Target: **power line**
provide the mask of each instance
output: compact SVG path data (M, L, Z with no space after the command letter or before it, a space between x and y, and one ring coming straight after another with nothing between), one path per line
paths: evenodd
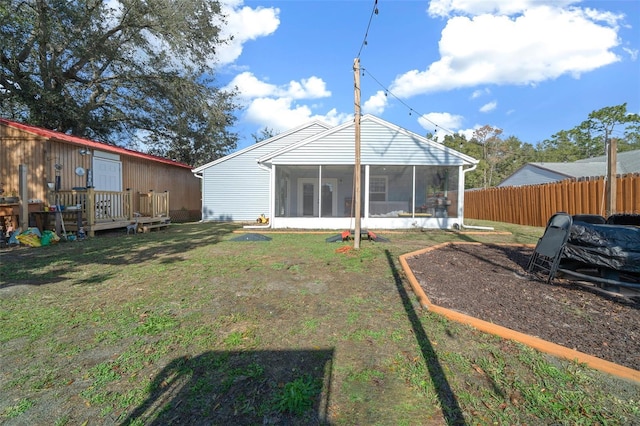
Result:
M369 31L373 17L373 16L378 14L379 12L377 6L378 0L374 0L374 3L365 34L359 51L358 50L357 58L360 58L361 53L364 47L368 44L367 40Z
M365 68L361 68L364 77L366 71L369 77L375 81L384 91L386 96L390 95L394 98L409 110L409 115L412 115L412 113L416 113L419 117L435 126L437 131L438 127L439 128L452 135L455 135L456 133L449 129L439 125L426 117L424 116L426 115L419 112L414 109L399 97L392 92L386 87L367 70Z
M441 126L426 117L425 115L418 112L397 96L381 83L369 72L369 76L384 90L386 97L389 93L392 96L409 110L409 114L416 113L419 117L435 126L435 132L439 128L452 135L456 133L448 129ZM378 4L378 0L374 0L373 6L362 43L356 57L359 60L364 47L368 45L368 35L374 15L378 15L379 11L377 6ZM365 68L360 68L364 77L365 74Z

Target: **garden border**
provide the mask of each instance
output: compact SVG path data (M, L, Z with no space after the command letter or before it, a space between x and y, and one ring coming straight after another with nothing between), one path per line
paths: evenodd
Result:
M582 363L597 370L623 378L640 382L640 371L636 370L569 348L523 333L433 304L423 290L408 264L407 259L450 245L484 245L483 243L471 242L446 242L402 255L399 258L403 270L409 281L413 291L422 307L457 322L471 326L481 331L493 334L497 336L524 344L542 352L565 359ZM517 247L535 247L534 245L520 244L493 244L495 245Z

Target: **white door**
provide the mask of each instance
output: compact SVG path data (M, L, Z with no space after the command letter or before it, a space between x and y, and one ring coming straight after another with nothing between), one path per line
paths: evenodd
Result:
M122 165L120 161L112 159L94 157L93 162L93 186L96 191L107 191L122 192ZM96 193L96 219L109 219L113 220L124 215L121 194Z
M93 185L95 190L102 191L116 191L118 192L122 191L122 165L120 161L94 157L93 162Z
M318 217L319 208L321 204L322 213L321 217L337 217L337 179L332 178L322 179L321 198L319 195L317 185L317 179L311 178L302 178L298 180L298 197L297 208L298 216L309 217Z

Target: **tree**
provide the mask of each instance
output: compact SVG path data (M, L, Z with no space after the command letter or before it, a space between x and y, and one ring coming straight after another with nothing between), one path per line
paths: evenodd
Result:
M538 149L542 160L553 162L574 161L592 157L605 155L606 142L611 138L616 138L618 148L621 152L640 148L640 115L627 113L626 103L616 106L606 107L589 113L587 120L570 130L563 130L553 135L551 139L544 141Z
M618 148L622 151L638 148L634 146L638 139L638 131L640 128L640 115L636 114L631 114L627 112L627 103L616 106L606 107L589 114L588 119L579 125L575 130L583 135L592 139L600 147L604 148L609 139L616 137L618 144ZM617 128L623 127L623 131L622 136L617 136Z
M265 127L261 129L259 133L254 133L250 135L253 137L255 143L258 143L262 141L270 138L278 134L273 129L266 127Z
M216 48L226 41L220 38L220 25L224 24L219 3L214 0L120 0L116 2L93 0L62 1L58 0L2 0L0 9L0 115L31 124L109 143L135 147L137 143L148 146L150 152L171 157L193 165L199 165L223 155L235 147L237 136L227 129L234 124L234 93L224 92L213 87L211 65L215 59Z

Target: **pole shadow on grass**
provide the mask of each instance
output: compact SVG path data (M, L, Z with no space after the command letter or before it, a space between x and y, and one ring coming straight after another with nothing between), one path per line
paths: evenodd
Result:
M209 351L194 357L182 356L171 361L149 384L149 397L128 416L120 425L142 424L149 425L194 425L227 424L239 425L274 424L301 425L330 425L328 417L334 348L323 349L256 351Z
M448 381L427 334L422 325L409 296L403 284L402 278L389 250L385 250L385 254L392 272L397 289L410 322L433 384L447 425L466 425L462 412L455 395Z

